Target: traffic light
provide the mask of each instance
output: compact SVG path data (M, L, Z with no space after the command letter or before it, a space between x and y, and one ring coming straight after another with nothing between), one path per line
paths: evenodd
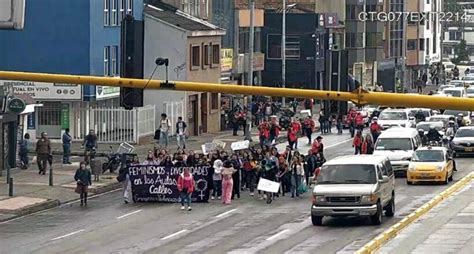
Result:
M134 78L143 79L143 53L144 49L143 36L144 25L143 21L135 20L131 15L127 15L122 22L121 31L121 77L126 78ZM143 107L143 89L135 88L120 88L120 104L126 109L133 109L133 107Z

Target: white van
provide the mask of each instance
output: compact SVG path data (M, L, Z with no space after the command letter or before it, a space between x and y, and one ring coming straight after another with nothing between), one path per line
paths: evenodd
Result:
M393 109L390 108L383 110L380 114L378 118L378 124L382 126L383 129L386 129L394 127L401 127L410 128L415 127L415 122L414 117L410 117L410 110L408 109Z
M416 149L422 146L422 142L420 137L416 129L412 128L391 128L381 133L376 142L375 147L374 155L383 155L388 157L392 165L395 172L400 171L406 172L408 168L411 159Z

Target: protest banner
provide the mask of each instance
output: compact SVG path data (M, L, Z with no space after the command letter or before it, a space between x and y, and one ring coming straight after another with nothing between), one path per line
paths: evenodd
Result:
M248 149L250 145L250 142L247 140L243 141L234 142L231 144L231 148L234 152L235 151L241 150Z
M183 172L184 167L165 166L151 165L142 165L138 164L129 166L129 172L132 189L132 195L135 202L180 202L180 194L177 187L178 176ZM193 175L195 183L195 190L191 197L193 202L206 202L209 198L209 186L208 181L210 176L209 171L210 167L208 166L196 167L189 167L190 171Z
M264 178L260 178L257 188L257 190L262 191L274 193L276 193L278 192L280 187L280 183L271 181Z

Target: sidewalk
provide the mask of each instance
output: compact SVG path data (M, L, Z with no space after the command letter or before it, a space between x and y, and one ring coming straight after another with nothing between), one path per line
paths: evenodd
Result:
M459 192L442 203L426 214L417 221L403 230L403 231L376 253L464 253L473 253L474 247L474 181L470 183Z
M11 174L14 184L13 197L8 197L8 185L6 182L6 172L0 177L0 221L4 221L16 217L36 212L76 200L80 197L74 192L75 182L73 178L75 171L79 165L79 161L83 158L78 156L72 157L73 165L62 164L62 155L55 155L53 166L53 178L54 186L49 186L49 171L44 175L39 175L37 165L33 163L28 170L12 169ZM197 151L201 151L201 145L206 143L211 142L215 139L226 142L226 150L230 149L231 142L243 141L242 130L238 132L239 136L232 136L232 131L227 131L216 134L207 134L197 137L191 137L187 142L187 148ZM116 181L116 175L108 173L101 176L98 182L94 182L90 189L91 195L107 192L121 187L121 184ZM148 150L153 149L154 143L140 145L135 147L135 151L139 156L142 161L146 155ZM175 138L170 138L170 145L168 148L173 152L177 147ZM276 143L286 142L286 131L282 131ZM62 147L60 143L53 143L53 151L58 152L62 152ZM72 150L78 152L82 151L80 143L74 143ZM252 145L257 145L258 137L256 132L253 132L253 141ZM99 144L99 152L106 151L107 144ZM307 138L301 138L299 142L302 144L307 142ZM317 137L317 133L313 133L313 138ZM119 145L113 145L115 151ZM287 145L283 143L283 149Z

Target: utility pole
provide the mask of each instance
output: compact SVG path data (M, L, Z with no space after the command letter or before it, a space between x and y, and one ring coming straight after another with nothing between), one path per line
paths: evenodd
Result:
M254 20L255 0L249 0L250 16L249 39L249 57L247 81L247 86L253 86L253 70L254 60L253 62L254 54L254 33L255 35ZM247 109L246 124L245 139L246 140L252 141L251 135L252 111L248 106L252 104L252 97L250 94L247 98Z
M282 41L281 51L282 65L282 87L285 88L286 86L286 0L281 0L283 1L282 6ZM284 107L286 103L285 101L285 97L282 97L282 104Z

